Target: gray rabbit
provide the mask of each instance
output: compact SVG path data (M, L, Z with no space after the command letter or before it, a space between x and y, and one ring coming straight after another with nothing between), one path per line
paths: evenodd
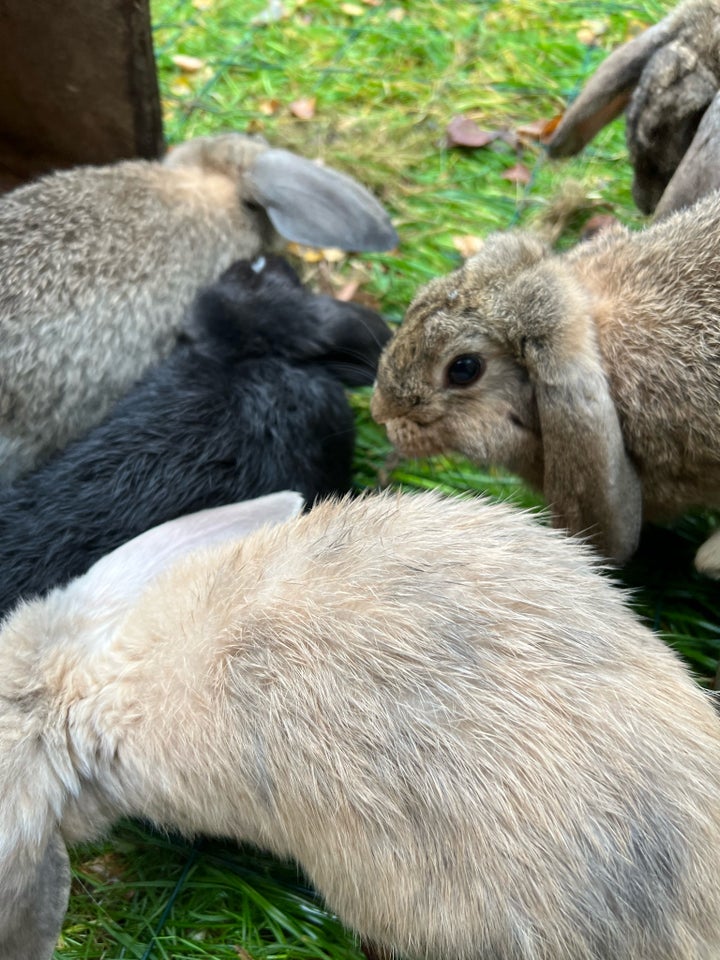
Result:
M182 329L185 314L198 288L213 281L234 259L251 258L273 246L280 237L314 246L334 246L360 251L392 248L398 239L381 204L351 178L251 137L232 133L190 141L172 150L162 162L136 161L61 171L15 191L0 200L0 484L32 469L104 417L113 402L155 362L169 353Z

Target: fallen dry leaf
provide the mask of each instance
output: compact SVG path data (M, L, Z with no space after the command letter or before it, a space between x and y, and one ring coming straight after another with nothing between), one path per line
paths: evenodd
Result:
M473 120L463 115L457 115L451 119L446 128L447 146L458 146L474 148L480 148L486 146L498 137L497 133L482 130Z
M340 3L340 10L347 15L353 17L358 17L365 14L364 8L358 4L354 3Z
M205 12L211 9L214 3L214 0L192 0L192 6L197 10L201 12Z
M289 104L289 111L297 118L303 120L308 120L313 118L315 114L316 101L316 97L303 97Z
M597 40L607 31L608 27L606 22L599 20L584 20L576 34L578 40L582 43L588 46L592 46L596 44Z
M359 280L350 280L339 290L335 293L335 299L345 302L351 301L359 288Z
M549 119L540 118L517 127L515 132L518 138L521 143L539 142L543 143L547 141L550 137L562 118L562 114L558 114Z
M482 238L471 235L457 235L452 238L453 245L463 258L467 259L479 252L482 247L484 242Z
M388 20L397 23L401 22L404 18L406 14L405 8L398 7L394 7L389 10L386 16Z
M281 106L281 102L274 98L272 99L264 99L259 101L258 106L258 111L265 116L271 116L277 113Z
M517 163L512 167L505 171L501 175L501 177L514 183L525 184L529 183L531 179L531 172L523 163Z
M174 65L185 73L195 73L205 67L206 63L204 60L193 56L181 54L177 54L171 58Z

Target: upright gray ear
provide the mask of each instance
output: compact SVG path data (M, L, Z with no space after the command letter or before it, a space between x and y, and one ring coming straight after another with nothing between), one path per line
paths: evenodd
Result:
M666 18L613 52L599 67L579 95L565 113L547 146L549 154L553 157L571 156L578 152L607 124L624 110L645 66L651 57L673 35L673 24Z
M315 247L333 247L356 251L385 251L397 246L398 238L385 209L366 189L350 177L282 149L268 149L258 155L248 173L248 183L256 201L264 207L275 229L288 240Z
M675 211L691 205L701 197L720 188L720 164L717 160L720 156L720 94L716 94L703 116L690 146L664 191L655 211L655 220L660 219Z
M43 856L33 867L31 874L25 874L24 865L18 865L10 882L14 887L9 890L5 879L0 886L0 957L4 960L50 960L61 931L63 920L66 912L70 888L70 870L67 852L60 834L56 831L51 837Z

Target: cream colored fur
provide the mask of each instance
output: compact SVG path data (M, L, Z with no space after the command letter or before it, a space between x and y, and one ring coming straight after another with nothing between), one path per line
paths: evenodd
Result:
M423 495L380 495L317 506L307 515L224 545L216 523L215 545L201 549L201 523L183 545L184 520L175 521L120 548L69 587L18 609L0 632L0 951L6 960L47 960L51 947L33 927L24 928L21 947L11 952L13 918L22 906L41 924L62 914L62 895L47 896L49 864L56 862L59 834L69 843L95 836L120 816L141 816L170 829L234 837L296 859L332 910L365 938L407 956L495 960L716 960L720 955L720 810L717 800L720 730L713 708L671 652L629 611L619 590L602 577L584 546L504 505Z

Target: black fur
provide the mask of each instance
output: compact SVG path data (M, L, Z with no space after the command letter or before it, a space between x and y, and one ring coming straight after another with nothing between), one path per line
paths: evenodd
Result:
M342 385L372 384L380 351L390 333L380 316L358 305L344 303L305 291L292 269L279 258L267 258L254 265L239 260L198 297L186 340L120 400L106 420L33 474L0 491L0 616L21 598L36 596L85 572L99 557L145 530L183 514L286 489L297 489L308 501L350 489L354 437L353 418Z

